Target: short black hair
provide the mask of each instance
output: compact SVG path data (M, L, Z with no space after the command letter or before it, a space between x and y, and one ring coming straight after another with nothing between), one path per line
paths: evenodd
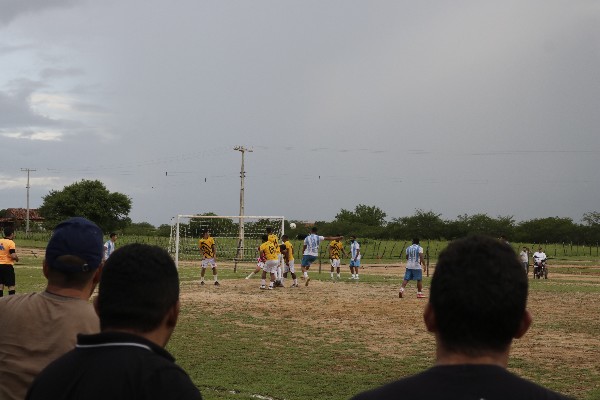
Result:
M262 235L261 238L263 242L267 242L268 240L268 235Z
M109 235L110 239L111 238L117 235L115 232L111 232Z
M103 269L100 281L97 305L101 329L112 328L123 328L132 329L142 332L149 332L159 326L167 313L177 302L179 298L179 280L177 268L167 251L157 246L135 243L126 245L117 250L108 258Z
M420 239L415 237L415 238L412 239L412 243L414 244L418 244L420 243Z
M285 241L288 239L288 235L284 235L286 234L282 235L281 239Z
M272 228L271 227L267 227L266 230L266 232L270 234L271 232L272 234Z
M10 236L14 233L14 229L11 227L4 227L4 237L8 237Z
M316 233L317 233L318 229L316 226L314 226L311 228L311 232Z
M431 283L430 294L430 303L434 312L439 339L446 350L476 356L490 351L503 351L507 349L520 326L526 307L528 287L527 277L513 249L505 243L486 236L475 235L453 241L440 254Z

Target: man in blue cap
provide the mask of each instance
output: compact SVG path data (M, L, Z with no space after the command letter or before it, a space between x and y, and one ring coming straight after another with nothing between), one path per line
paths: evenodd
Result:
M47 246L42 270L47 280L46 290L39 293L18 294L0 299L0 399L23 399L35 376L51 362L74 347L77 333L98 333L100 328L98 318L89 299L99 281L103 255L103 233L97 225L85 218L75 217L59 223L55 228Z

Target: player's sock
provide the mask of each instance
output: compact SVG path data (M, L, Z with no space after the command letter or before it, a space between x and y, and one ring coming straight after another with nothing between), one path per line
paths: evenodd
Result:
M294 278L293 281L296 286L298 283L297 278Z
M14 290L9 290L8 293L10 295L14 295L16 291Z
M308 272L306 271L304 272L303 273L304 278L308 278Z
M281 281L282 286L284 286L284 283L286 278L284 276L283 278L282 276Z
M200 281L203 282L204 282L204 278L202 275Z
M266 285L266 279L261 279L261 285L264 286Z
M246 278L247 279L249 279L256 274L255 273L254 271L250 273Z
M333 274L335 273L332 272L330 274L332 280L333 278Z
M218 281L218 277L216 273L214 276L213 274L213 277L214 281Z
M341 276L340 277L340 273L339 274L338 272L337 277L339 280Z

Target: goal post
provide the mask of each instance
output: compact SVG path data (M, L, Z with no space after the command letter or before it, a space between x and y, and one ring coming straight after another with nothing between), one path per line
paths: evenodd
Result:
M179 261L199 261L203 258L198 246L198 242L204 230L208 230L215 241L217 252L217 259L228 259L235 263L255 260L258 255L258 248L262 242L261 236L266 233L266 228L270 227L277 236L281 237L284 233L285 216L225 216L203 215L191 215L179 214L171 225L171 233L169 243L169 250L179 268Z

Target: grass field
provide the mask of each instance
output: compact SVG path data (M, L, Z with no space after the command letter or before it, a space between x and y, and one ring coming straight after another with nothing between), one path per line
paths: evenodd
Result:
M199 387L205 399L347 399L359 392L426 368L434 362L434 338L426 332L421 318L426 299L416 299L414 281L409 284L405 298L397 299L397 292L404 269L390 262L385 265L367 262L359 282L349 281L347 265L343 267L343 279L336 283L330 282L327 263L323 264L323 272L318 274L318 264L312 267L310 286L259 291L259 279L244 280L253 265L238 265L237 273L224 260L220 265L220 287L210 286L210 272L206 272L209 285L199 286L199 268L189 263L180 263L182 314L168 348ZM599 262L586 257L583 262L573 259L550 264L550 279L544 281L530 280L529 307L534 317L534 324L527 335L514 343L509 370L578 399L600 399L600 271ZM42 251L20 248L21 261L17 266L17 292L43 291L44 281L41 271ZM425 293L429 285L429 278L425 278Z

